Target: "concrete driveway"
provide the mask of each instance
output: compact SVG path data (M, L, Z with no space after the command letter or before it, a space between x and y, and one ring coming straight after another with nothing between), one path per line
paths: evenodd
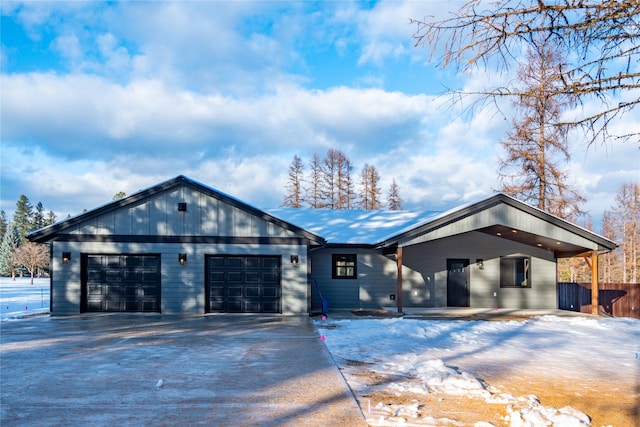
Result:
M314 425L366 426L362 413L326 348L306 317L272 316L233 316L229 315L180 317L151 314L110 314L51 318L47 316L0 324L0 398L1 426L74 425L108 426L129 425L169 425L249 426Z

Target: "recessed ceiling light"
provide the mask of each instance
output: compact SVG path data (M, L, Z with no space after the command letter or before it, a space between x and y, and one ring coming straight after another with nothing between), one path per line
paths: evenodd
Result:
M501 236L503 234L499 232L496 233L497 236Z
M512 233L517 233L517 230L512 230L511 229Z

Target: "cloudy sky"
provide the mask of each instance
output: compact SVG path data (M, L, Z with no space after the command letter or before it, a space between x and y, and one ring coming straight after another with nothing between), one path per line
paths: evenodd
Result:
M441 95L445 88L473 88L505 77L496 73L456 74L454 70L440 70L430 63L426 49L414 46L415 27L409 24L409 19L442 14L462 3L454 1L326 2L228 1L132 2L15 2L2 0L1 7L1 197L0 206L11 218L19 195L26 194L34 205L39 201L62 218L108 202L120 190L128 194L182 174L262 208L275 208L282 202L289 164L295 154L308 162L316 152L322 157L329 148L341 149L356 167L355 174L366 163L377 166L385 194L395 177L407 209L441 209L489 196L497 186L497 158L509 121L492 109L471 116L448 106ZM614 142L588 148L578 136L572 142L571 178L588 201L587 207L596 222L613 205L615 193L623 182L639 181L640 171L638 144ZM640 116L630 116L617 126L637 126Z

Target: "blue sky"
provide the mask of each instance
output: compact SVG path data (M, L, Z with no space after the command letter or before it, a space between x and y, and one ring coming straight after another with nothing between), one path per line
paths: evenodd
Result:
M35 205L39 200L61 218L107 203L118 190L128 194L182 174L262 208L275 208L282 202L289 164L295 154L308 162L316 152L322 157L330 147L342 150L356 167L355 174L366 162L378 168L384 193L395 177L407 209L441 210L491 195L497 186L497 161L509 121L489 108L471 116L456 108L448 108L440 95L445 87L476 88L508 76L481 72L465 75L434 67L424 48L415 47L410 19L446 13L462 3L454 1L326 2L233 1L132 2L1 2L1 112L1 208L12 216L17 198L25 193ZM611 207L620 184L640 179L638 144L614 142L588 148L578 134L572 139L572 162L566 166L577 188L582 192L598 229L602 211ZM640 115L636 111L615 126L638 126Z

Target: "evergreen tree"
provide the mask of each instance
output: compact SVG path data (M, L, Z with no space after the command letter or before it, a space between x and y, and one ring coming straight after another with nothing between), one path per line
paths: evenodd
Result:
M2 240L7 230L8 226L8 220L6 214L4 210L0 210L0 243Z
M33 230L39 229L45 226L46 223L43 204L40 202L38 202L33 213L32 223L32 227L30 231Z
M14 250L22 244L22 239L19 231L14 222L11 222L8 226L7 230L0 244L0 274L7 275L11 275L14 279L16 271L16 266L13 257Z
M16 210L13 218L13 222L19 233L22 242L24 242L26 234L30 232L33 229L32 224L33 209L31 204L29 200L26 195L21 195L19 199L16 203Z
M388 197L388 206L390 210L403 210L403 201L400 196L399 188L394 177L392 183L389 190Z
M55 213L51 210L47 213L46 225L50 225L54 223L55 223L57 218Z
M121 199L125 197L126 197L126 193L122 191L119 191L114 195L112 199L113 201Z
M638 273L638 266L640 259L640 184L636 183L624 183L620 188L615 198L616 204L614 211L618 219L617 224L617 233L621 240L621 278L624 283L637 283L640 278Z
M296 155L295 155L289 168L287 185L286 187L287 193L281 206L296 208L301 208L303 201L303 188L304 178L303 173L304 169L304 165L301 159Z

